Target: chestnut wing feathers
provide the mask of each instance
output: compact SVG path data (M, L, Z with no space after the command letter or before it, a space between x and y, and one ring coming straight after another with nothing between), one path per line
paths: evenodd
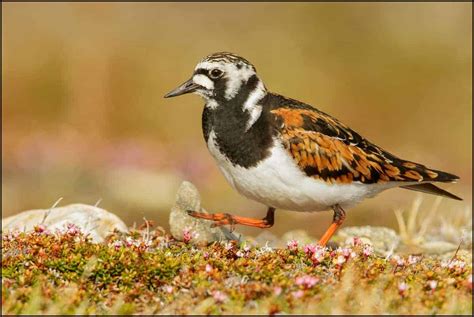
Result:
M368 141L336 119L316 109L304 104L291 104L275 108L271 111L276 121L276 126L285 147L300 168L306 175L332 183L350 183L356 181L367 184L388 182L392 181L401 182L452 181L458 178L454 175L429 169L420 164L400 159Z

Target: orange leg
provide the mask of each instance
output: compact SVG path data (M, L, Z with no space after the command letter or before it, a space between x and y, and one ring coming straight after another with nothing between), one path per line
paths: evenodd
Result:
M238 224L243 225L260 228L268 228L273 226L274 222L274 216L275 208L269 207L266 217L262 219L258 219L236 216L226 213L208 214L189 210L188 214L193 217L208 220L215 221L212 225L213 227L225 225L231 225L232 230L234 225Z
M333 208L334 212L333 221L329 228L326 231L319 241L319 244L324 247L336 231L342 224L345 218L345 211L338 205L334 205Z

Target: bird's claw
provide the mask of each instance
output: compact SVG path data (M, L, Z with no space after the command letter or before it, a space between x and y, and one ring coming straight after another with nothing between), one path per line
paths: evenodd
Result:
M186 213L190 216L201 219L213 221L213 223L209 226L213 228L225 225L230 225L230 229L229 229L231 233L235 230L235 226L237 223L231 214L226 213L224 214L219 214L224 216L224 219L213 219L211 218L213 214L208 215L206 214L208 217L204 217L200 216L198 212L191 210L186 210Z

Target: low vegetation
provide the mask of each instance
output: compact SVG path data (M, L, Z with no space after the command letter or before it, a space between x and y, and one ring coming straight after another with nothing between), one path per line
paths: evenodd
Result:
M350 247L331 250L314 245L301 246L295 241L289 241L286 248L255 247L243 242L218 242L205 246L192 245L192 231L185 235L185 241L176 241L160 228L150 230L150 223L126 235L117 232L109 236L105 244L94 244L73 225L69 225L62 231L51 232L43 226L38 226L30 233L2 233L2 313L7 314L130 314L134 313L149 314L240 314L310 313L315 314L337 313L446 314L472 314L472 265L470 260L453 253L453 257L444 259L419 255L378 257L370 247L354 237Z

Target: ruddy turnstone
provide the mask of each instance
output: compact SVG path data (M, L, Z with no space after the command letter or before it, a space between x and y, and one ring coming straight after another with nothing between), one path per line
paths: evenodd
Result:
M191 93L196 93L205 99L205 105L202 117L203 134L209 150L228 182L242 195L268 206L267 215L263 220L230 215L226 213L206 214L189 210L190 216L214 221L214 226L238 224L262 228L273 226L275 208L299 211L319 211L334 209L333 222L319 241L320 245L325 245L346 217L344 209L353 206L365 198L372 197L387 189L399 187L460 200L462 199L436 186L432 182L452 182L459 178L452 174L428 168L421 164L401 159L372 143L335 118L305 103L270 92L258 76L255 68L248 60L231 53L221 52L207 56L198 63L191 78L180 86L167 94L165 98Z

